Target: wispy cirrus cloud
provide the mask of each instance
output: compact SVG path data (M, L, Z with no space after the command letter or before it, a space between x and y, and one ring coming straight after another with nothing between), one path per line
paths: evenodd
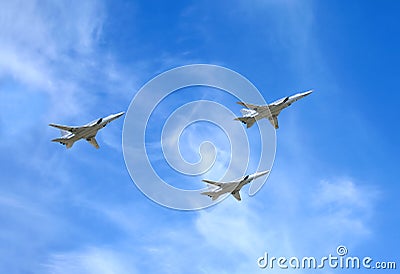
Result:
M288 181L275 179L269 181L261 193L251 198L244 196L242 205L229 198L209 210L200 212L196 222L196 228L206 245L211 245L216 255L223 254L227 261L232 261L233 257L240 258L230 270L234 273L242 273L247 269L249 273L257 272L256 260L266 251L272 256L301 256L327 254L335 252L335 248L340 244L349 245L350 249L359 244L373 233L368 227L372 217L375 213L375 206L379 195L377 191L348 179L337 179L312 183L314 190L307 193L297 192L298 200L291 200L285 195L278 195L283 186L278 186L271 190L271 184L291 184L297 180ZM261 200L260 194L267 195Z
M73 60L89 56L93 52L95 43L100 33L104 16L101 15L101 7L94 2L86 2L79 5L68 5L66 1L57 3L33 1L26 3L22 1L4 2L0 13L2 24L0 30L3 49L0 58L0 72L2 77L11 77L45 91L55 91L59 83L68 79L72 71L68 74L66 65L73 65ZM74 69L78 68L82 63L76 62Z
M130 189L132 183L126 173L121 155L109 155L105 150L81 154L86 147L75 147L73 151L49 150L50 143L42 130L50 120L79 123L97 118L97 112L126 106L131 98L135 84L133 72L98 46L102 43L104 21L107 17L101 3L93 1L73 4L32 1L1 3L0 16L0 39L2 46L0 57L0 78L2 82L0 97L2 150L2 187L6 193L0 196L3 243L2 272L31 271L32 267L42 265L40 272L61 273L81 272L92 273L132 272L197 273L247 273L258 272L256 260L265 250L275 255L317 255L322 252L331 252L339 244L357 245L360 241L373 234L368 224L375 213L377 191L366 186L356 179L326 177L314 167L312 160L307 167L301 164L314 157L323 162L326 157L315 156L306 142L300 142L304 128L291 129L287 119L279 134L279 156L294 165L279 165L272 170L272 175L261 192L250 199L243 190L243 203L238 203L231 197L205 211L190 213L162 209L145 198L136 188ZM269 53L284 51L290 64L297 63L292 73L297 77L307 74L301 68L323 62L308 62L306 52L316 52L314 47L309 47L313 20L311 6L291 1L258 1L257 6L242 2L244 10L233 11L230 18L217 16L230 23L220 25L235 30L241 25L230 25L242 19L252 28L262 30L255 35L257 43L250 46L256 56L275 56ZM204 21L194 20L187 25L191 34L214 50L223 41L223 52L235 47L229 40L222 40L228 28L215 31L212 13L204 13ZM157 71L193 60L214 60L221 65L221 59L207 53L199 59L190 52L179 55L182 47L175 47L164 56L150 56L152 67L145 64L146 70ZM187 134L186 153L197 154L197 145L204 137L194 129ZM116 130L101 132L99 138L111 147L118 149L119 136ZM269 67L274 70L279 67L266 65L264 70L255 69L246 73L253 78L259 73L263 80ZM219 161L211 172L216 179L225 168L224 161ZM234 35L236 49L244 54L249 45L235 39L241 35ZM222 59L225 64L245 63L249 61L238 58ZM309 177L299 174L299 165L315 174ZM189 13L187 18L200 14L197 4ZM296 83L276 77L280 85ZM196 24L205 37L199 37L193 30ZM218 150L227 158L229 151L217 146ZM108 130L119 128L116 121ZM17 83L12 89L5 82ZM216 143L225 142L224 135ZM286 59L279 55L279 63ZM16 177L23 178L22 184ZM206 4L203 10L210 10ZM206 40L214 35L216 39ZM222 9L212 9L219 13Z
M81 250L62 253L53 254L45 264L42 264L40 268L47 273L55 273L59 274L68 273L85 273L92 274L100 273L104 274L121 273L143 273L136 269L135 265L136 263L132 257L122 251L119 252L113 248L96 246L94 247L88 247Z
M19 132L27 128L24 121L40 123L44 116L52 118L59 116L74 116L83 113L83 107L93 97L82 90L82 77L88 76L88 62L93 56L94 46L102 24L101 8L94 2L71 7L65 2L56 2L58 3L33 1L26 3L22 1L13 1L1 3L0 19L2 23L0 27L0 33L2 48L0 55L0 77L4 83L9 83L1 87L1 101L7 106L14 106L3 108L1 115L12 115L15 128ZM42 102L47 102L39 109L34 107ZM20 104L28 99L25 105ZM22 106L23 111L17 107Z
M10 128L0 132L5 141L4 146L8 142L22 142L21 137L25 132L34 130L37 125L44 126L51 122L75 125L86 123L101 116L123 110L127 105L128 100L133 94L136 80L135 75L130 69L120 65L110 52L101 49L101 39L104 39L103 25L106 19L105 3L94 1L72 4L66 1L56 2L31 1L27 3L20 1L2 2L0 12L0 39L2 46L0 54L0 78L2 82L0 97L0 118L1 128ZM109 132L106 144L120 151L120 143L118 135ZM46 127L50 139L50 132L57 132Z
M114 269L125 267L124 259L129 256L129 261L136 261L140 270L153 271L162 269L164 273L208 273L212 272L225 273L256 273L260 270L257 265L257 259L266 252L273 256L324 256L335 252L337 245L345 245L351 250L372 234L369 224L376 213L375 208L380 193L374 189L348 178L338 178L301 182L294 176L274 176L259 194L251 198L243 193L241 204L230 196L219 204L208 209L191 213L178 211L173 214L168 214L168 222L153 222L157 216L149 215L144 218L139 215L125 213L145 210L142 206L122 204L115 208L95 205L91 205L108 220L110 225L124 232L124 241L113 242L112 247L104 248L112 253L112 261L117 264ZM81 253L84 259L87 255L87 250L70 251L74 256ZM147 236L138 241L137 233L143 233L144 230ZM55 264L63 262L54 258L50 260ZM306 187L294 186L301 183L309 185ZM183 249L186 256L180 256ZM125 212L122 208L130 209ZM184 218L177 217L183 214Z
M57 132L47 126L49 122L67 123L76 120L73 124L84 123L103 115L120 110L122 98L132 92L133 80L127 77L124 69L116 77L115 72L120 66L114 62L111 54L100 55L99 42L105 17L105 11L102 3L95 1L71 4L67 1L60 2L44 1L8 1L0 4L0 43L2 47L0 54L0 136L3 141L0 146L0 162L8 167L2 172L1 181L0 218L2 222L2 258L0 264L1 272L13 273L35 269L43 259L54 251L52 247L55 242L61 245L68 244L74 236L85 237L85 228L76 219L75 202L84 199L84 174L79 172L82 164L87 168L95 166L92 156L100 161L104 159L93 154L85 158L86 162L80 160L80 155L59 150L49 141ZM88 251L88 257L101 257L102 252ZM110 146L115 148L119 140L113 138ZM108 104L99 104L103 95L108 100ZM97 87L103 85L103 91L99 93ZM117 166L108 164L111 169ZM83 183L77 186L74 181ZM95 107L97 112L89 111ZM115 89L109 89L112 84Z
M71 4L67 1L51 2L31 1L27 3L20 1L4 2L0 11L0 33L2 48L0 55L0 76L4 81L18 83L20 87L11 91L6 85L2 87L5 99L13 99L6 94L13 92L21 96L30 96L33 105L39 93L44 94L49 101L45 110L52 118L63 116L69 118L82 114L91 119L83 110L97 106L102 94L110 101L117 105L125 99L127 94L131 95L135 82L134 74L120 66L114 59L111 53L101 50L100 43L103 36L103 25L106 18L106 13L104 3L93 1ZM17 105L16 101L10 104Z

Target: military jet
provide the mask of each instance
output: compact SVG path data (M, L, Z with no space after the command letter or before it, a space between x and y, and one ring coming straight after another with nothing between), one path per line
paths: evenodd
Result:
M249 128L257 121L263 118L267 118L273 126L277 129L279 128L278 121L277 117L283 109L289 106L293 103L302 98L312 93L313 89L305 92L296 94L295 95L286 97L278 100L270 104L262 106L255 105L242 102L237 103L247 108L241 110L243 117L239 117L235 119L240 121L248 126L246 127Z
M68 126L53 124L48 125L57 128L61 130L61 137L52 140L52 142L58 142L66 146L67 149L71 148L75 142L81 139L85 139L97 149L100 148L95 138L98 131L104 127L109 123L114 120L122 116L124 112L119 113L110 115L104 118L101 118L83 126Z
M241 201L240 191L243 186L249 183L253 180L259 177L266 175L269 171L268 169L267 171L257 172L253 174L249 175L246 175L245 177L235 180L231 182L219 182L208 180L201 180L204 182L218 187L210 191L202 192L201 194L209 196L213 201L217 199L222 195L226 193L230 193L231 194L239 201Z

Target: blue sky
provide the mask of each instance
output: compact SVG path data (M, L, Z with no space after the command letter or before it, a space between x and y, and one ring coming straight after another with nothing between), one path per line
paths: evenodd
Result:
M400 189L396 175L399 151L398 102L399 25L398 20L399 4L389 1L270 1L93 1L71 4L67 1L3 1L0 5L0 161L0 273L256 273L268 271L259 269L256 260L266 251L275 256L323 256L335 252L337 245L346 245L351 255L370 256L377 260L399 260L398 218ZM147 199L134 185L125 166L121 145L123 119L116 120L98 135L99 151L81 140L70 150L51 142L59 133L47 125L51 122L74 125L83 124L99 117L125 110L140 87L158 74L174 67L194 63L208 63L228 67L247 77L261 92L267 102L312 88L316 91L280 115L275 162L268 181L255 196L250 197L243 191L241 204L229 197L217 205L205 210L189 212L167 209ZM188 144L197 143L202 136L188 131L184 137ZM160 164L159 174L173 181L174 175ZM166 104L157 113L160 117L172 111L173 104ZM238 115L241 108L230 101L227 105ZM196 95L183 100L203 98ZM212 97L204 91L205 98Z

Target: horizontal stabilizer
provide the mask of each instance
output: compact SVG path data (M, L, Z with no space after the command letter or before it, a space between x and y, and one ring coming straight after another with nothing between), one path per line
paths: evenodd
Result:
M218 199L219 195L217 195L213 192L203 192L200 194L205 195L206 195L212 199L212 201L216 201L214 200Z
M255 118L251 117L238 117L234 119L242 122L242 123L247 125L247 128L249 128L256 122Z
M74 142L64 138L57 138L50 141L55 142L57 142L61 144L66 146L67 149L71 148L73 146Z
M257 110L260 106L252 104L241 102L237 102L237 104L241 105L249 109Z

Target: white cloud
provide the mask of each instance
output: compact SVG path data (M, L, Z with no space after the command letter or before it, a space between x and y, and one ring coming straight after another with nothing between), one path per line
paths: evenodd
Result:
M89 247L76 252L72 252L53 254L49 260L49 262L43 265L46 272L59 274L64 273L82 273L91 274L89 273L97 274L132 273L139 273L135 268L135 263L131 256L128 256L122 252L118 252L111 248L103 247L104 248L96 247Z
M35 113L29 118L36 120L48 111L53 118L60 115L77 115L83 112L82 107L88 100L87 94L82 93L80 86L83 77L89 72L81 65L91 57L90 53L93 49L93 42L98 34L102 22L101 9L96 2L87 2L77 5L70 5L60 2L56 3L39 1L31 1L27 4L23 1L10 1L2 3L0 11L0 33L2 48L0 55L0 77L5 81L16 83L12 90L4 88L3 95L8 105L19 106L19 98L30 98L30 105L35 106L38 92L45 94L49 101L46 107ZM18 126L25 118L22 112L14 112L13 116L16 127L22 129ZM15 101L9 101L14 97ZM11 92L13 97L8 96Z
M110 102L123 98L125 100L128 93L131 97L136 80L131 72L117 64L111 54L107 52L100 52L99 41L102 35L103 23L106 18L103 3L96 1L88 1L71 4L67 1L52 2L34 1L27 3L23 1L10 1L2 3L0 11L0 33L2 48L0 55L0 78L18 83L22 86L12 91L4 90L5 93L9 92L18 93L20 97L36 92L45 93L49 98L48 109L43 109L42 113L47 110L52 118L63 116L71 118L83 114L88 117L86 110L97 105L100 94L114 99L105 98ZM10 104L17 105L17 101ZM102 92L99 94L99 86Z
M336 180L331 182L327 181L321 181L318 185L316 190L311 197L312 202L311 207L319 213L327 212L326 216L321 217L324 224L334 233L341 237L347 238L347 234L353 234L359 236L366 236L371 233L367 223L373 212L373 206L379 194L377 190L370 187L362 186L358 185L348 178Z
M148 209L142 210L135 205L118 207L114 204L105 203L98 211L102 212L109 226L121 228L129 240L129 245L140 245L145 254L137 256L146 259L145 263L155 265L153 269L160 269L166 272L196 272L241 273L257 272L256 259L266 250L278 255L309 255L303 252L329 252L343 241L356 244L371 232L367 224L374 212L375 192L349 179L317 181L306 187L300 183L310 183L295 179L295 171L291 170L291 174L274 179L264 186L264 191L249 199L245 194L242 204L230 197L215 207L196 213L194 223L188 213L168 211L168 217L180 214L179 220L172 220ZM96 104L96 96L92 91L84 92L85 78L98 80L102 74L121 90L133 85L131 81L125 84L127 77L118 73L121 69L109 55L100 61L95 49L102 27L102 9L96 1L80 3L72 10L68 8L69 2L55 4L39 2L20 2L10 1L2 4L0 11L0 40L3 48L0 54L0 78L10 77L28 86L28 92L41 92L50 98L53 116L82 114L92 99ZM61 251L50 254L45 266L47 271L54 273L121 273L135 271L134 262L133 248L117 242L112 248L95 244L83 247L78 243L65 252ZM62 230L53 226L65 224L48 211L54 207L46 193L38 206L4 197L0 201L6 211L11 208L23 227L31 227L35 232L36 240L42 245L49 243L41 238L48 233L42 227L51 228L53 235ZM40 157L29 155L37 170L44 170L52 176L53 163L59 161L57 183L64 178L59 177L62 168L62 176L69 176L70 167L49 153L40 153ZM7 96L1 98L15 106L27 92L20 92L11 102ZM300 43L307 43L307 32L292 37L289 42L297 41L300 35ZM72 152L62 159L77 160L78 156ZM139 212L143 219L130 216L130 212ZM109 162L97 160L98 166L108 166ZM86 164L96 157L83 159L79 164ZM76 184L74 193L81 193L80 184ZM116 147L117 140L113 138L109 145ZM150 213L157 215L152 221L148 221ZM281 175L290 169L280 172L274 169L274 173ZM292 27L304 27L295 22ZM302 16L296 16L296 20L302 21ZM40 250L33 248L31 255ZM36 225L32 227L27 217ZM77 201L80 197L74 196L72 200ZM152 203L143 197L145 203ZM29 157L19 157L24 161ZM100 72L96 67L102 67ZM80 232L83 238L85 232Z
M36 85L47 90L52 89L51 82L53 77L60 81L62 80L61 75L57 75L60 65L72 65L72 58L69 54L72 50L84 57L93 50L93 45L99 35L103 19L101 8L96 2L87 2L76 5L70 5L66 2L47 2L31 1L27 4L23 1L4 2L0 14L1 22L0 33L3 48L0 60L1 76L12 76L24 82ZM76 63L75 68L80 66ZM66 68L61 71L67 72Z
M336 179L312 182L310 187L294 187L301 182L284 176L279 180L275 178L264 186L263 190L252 198L245 195L246 189L242 193L243 201L239 203L231 197L208 209L191 213L167 210L165 217L160 217L159 213L150 210L154 205L148 201L142 204L123 201L111 204L98 201L81 201L81 207L98 213L110 229L122 232L118 238L107 240L108 245L98 244L83 247L78 245L69 250L51 253L42 264L48 272L55 273L81 272L88 273L120 273L133 272L137 269L149 271L161 270L165 273L255 273L259 271L256 260L266 251L272 256L321 256L333 253L338 245L343 244L351 250L373 232L368 228L370 219L374 214L377 192L350 179Z
M252 265L256 266L256 259L266 251L272 256L305 256L312 255L316 256L334 253L337 246L341 244L355 246L367 237L372 231L368 228L370 219L373 215L377 192L348 180L331 180L335 183L324 181L313 185L319 186L313 191L307 193L308 187L302 193L295 189L295 194L304 196L297 201L288 199L287 194L280 195L268 185L292 183L284 180L280 181L275 180L263 187L272 192L261 200L259 196L266 193L261 193L251 198L245 196L241 204L229 198L209 210L200 212L199 217L196 221L196 228L206 243L213 249L226 256L242 258L235 263L233 270L240 273ZM277 195L274 199L273 195Z
M0 97L1 105L0 118L1 128L11 128L0 132L4 141L3 146L20 142L25 132L39 125L58 136L58 131L47 129L47 124L52 122L75 125L84 124L100 116L123 110L134 91L136 77L133 72L117 63L110 52L100 52L99 41L103 34L102 30L106 15L103 3L96 1L88 1L72 4L67 1L54 2L50 1L9 1L1 4L0 13L0 41L2 48L0 55L0 78L2 82ZM118 136L109 132L104 143L117 150L121 150ZM33 136L24 142L35 142Z
M3 223L0 229L0 239L2 244L0 267L0 272L21 271L26 271L31 268L37 263L38 253L43 251L45 246L55 238L59 236L59 232L72 228L63 218L53 213L48 204L54 205L55 194L34 192L25 190L26 186L17 181L7 181L7 183L15 184L19 186L21 192L29 192L30 195L12 194L11 191L2 190L0 201L0 217Z

